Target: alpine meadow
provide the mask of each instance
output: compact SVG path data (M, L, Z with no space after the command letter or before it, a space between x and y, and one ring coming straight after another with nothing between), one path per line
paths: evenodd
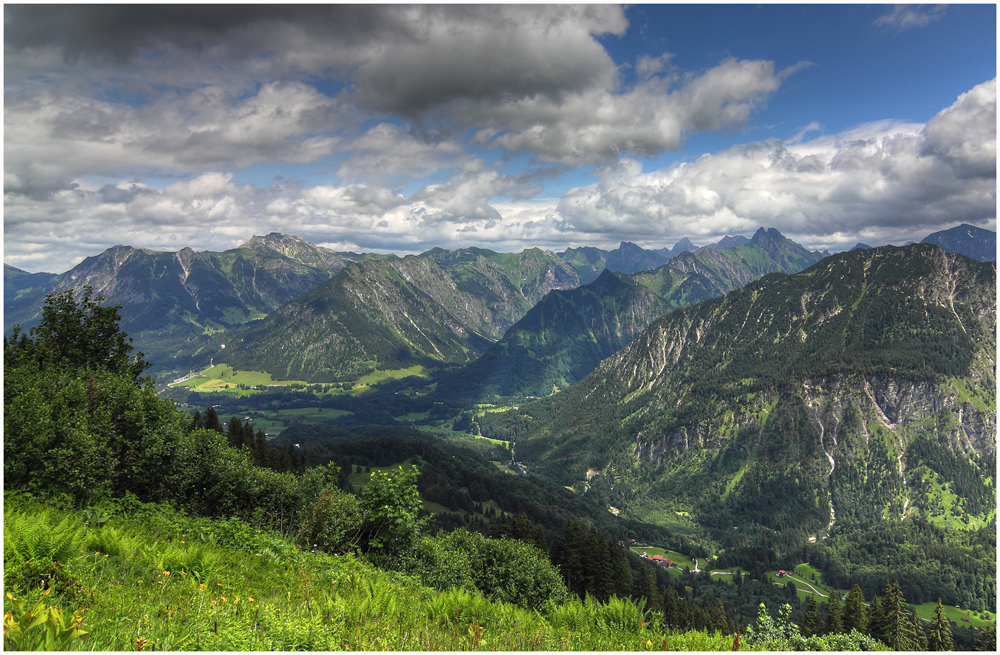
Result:
M421 651L996 651L997 569L996 6L992 5L21 5L4 6L4 650Z

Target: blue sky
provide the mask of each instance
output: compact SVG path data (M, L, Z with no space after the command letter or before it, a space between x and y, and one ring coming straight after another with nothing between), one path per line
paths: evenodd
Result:
M75 5L55 11L48 5L5 6L4 258L25 270L60 272L116 243L166 250L231 248L257 234L280 231L340 250L398 252L477 246L510 251L536 246L558 250L584 244L613 249L622 239L661 248L689 236L697 245L771 226L810 248L838 250L856 243L902 243L965 222L996 230L996 11L994 5L638 5L627 6L240 6Z

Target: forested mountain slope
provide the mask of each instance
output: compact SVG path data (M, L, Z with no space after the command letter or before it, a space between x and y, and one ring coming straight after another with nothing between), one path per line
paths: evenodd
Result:
M656 270L627 275L606 270L593 283L569 290L552 292L546 296L506 333L500 341L463 369L442 379L439 386L442 392L459 396L482 398L494 395L547 395L581 380L602 360L626 345L655 319L669 311L724 294L772 272L796 272L822 257L785 238L774 229L760 229L749 242L722 251L707 247L688 252L681 243L678 255Z
M352 380L373 370L469 361L488 346L550 289L576 285L579 280L554 257L537 250L511 255L471 249L458 251L431 251L422 255L352 263L328 282L308 291L235 339L226 359L238 367L264 369L281 378L320 381Z
M516 438L519 459L566 483L586 478L588 470L600 472L591 487L613 504L642 514L654 506L688 510L717 525L757 524L773 530L796 529L805 534L918 515L941 521L956 515L981 526L994 510L996 313L995 268L927 245L860 250L834 255L797 275L770 275L736 292L665 316L567 392L508 413L482 418L484 434Z

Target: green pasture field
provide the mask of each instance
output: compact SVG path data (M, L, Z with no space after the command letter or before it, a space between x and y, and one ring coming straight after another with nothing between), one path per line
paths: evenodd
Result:
M237 394L241 396L249 395L252 391L237 389L238 385L273 387L271 386L289 386L294 384L309 385L304 381L277 381L273 379L270 373L257 371L234 370L233 366L223 363L205 369L186 381L168 384L168 387L190 386L192 390L205 392L218 391L224 391Z
M985 619L981 618L980 613L970 610L958 608L953 606L943 605L944 613L946 617L960 627L984 627L995 624L996 618L996 614L991 612L982 612L989 618ZM929 621L935 619L935 614L936 602L929 602L918 605L910 605L916 610L918 617L925 621ZM967 622L962 619L969 619Z
M654 501L641 505L633 506L629 512L638 520L667 528L676 535L689 537L696 536L704 543L707 538L704 534L702 528L692 519L687 511L678 511L671 507L663 507L662 503Z
M354 384L357 386L370 387L389 380L397 380L412 376L421 377L427 377L426 369L421 365L416 365L411 367L403 369L387 370L376 370L359 378Z
M831 593L835 592L843 596L845 592L838 590L833 590L798 574L798 566L793 573L784 577L778 577L778 571L772 571L767 573L767 578L777 585L785 586L790 582L794 583L800 601L806 600L809 596L814 596L818 602L825 602Z
M414 461L414 458L410 458L401 462L389 466L379 467L368 467L368 471L361 471L360 465L352 465L352 469L348 477L348 482L353 493L359 493L362 488L367 485L371 478L372 472L376 470L386 473L404 467L414 467L419 470L420 461Z
M494 460L490 461L500 470L506 473L513 475L519 475L519 473L508 466L499 461Z
M680 575L685 567L689 567L693 571L695 567L694 561L689 557L678 552L664 549L659 547L643 545L631 546L631 550L637 554L644 552L651 558L655 555L664 556L678 565L673 569L667 569L669 573L676 575ZM705 568L699 564L700 569Z
M352 383L349 391L343 390L339 384L329 383L316 383L300 380L275 380L271 374L266 372L238 370L234 373L232 366L223 362L201 371L191 378L182 382L168 384L167 387L189 387L194 391L206 392L219 391L244 396L265 391L273 391L275 387L286 387L299 384L307 387L328 386L327 395L341 395L347 393L359 395L368 391L374 386L386 381L402 379L410 376L427 377L426 369L419 364L405 369L387 370L376 370L359 378ZM255 390L238 389L239 385L262 388Z
M254 410L247 413L252 418L254 429L264 429L269 436L274 436L283 430L296 423L313 424L319 424L353 413L349 411L322 407L301 408L276 410Z

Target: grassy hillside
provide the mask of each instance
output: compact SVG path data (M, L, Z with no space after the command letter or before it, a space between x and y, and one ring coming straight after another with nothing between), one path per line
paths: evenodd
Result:
M31 649L43 644L50 633L59 649L112 650L403 650L730 650L733 637L698 632L680 633L663 629L652 616L628 601L613 601L605 605L574 600L535 613L507 603L492 602L478 592L461 589L435 591L400 573L379 570L351 555L335 556L302 551L274 534L256 531L240 521L214 521L186 517L160 505L121 506L107 513L56 509L22 497L7 497L4 512L5 648ZM25 615L40 603L43 609L58 608L62 615L32 627Z

